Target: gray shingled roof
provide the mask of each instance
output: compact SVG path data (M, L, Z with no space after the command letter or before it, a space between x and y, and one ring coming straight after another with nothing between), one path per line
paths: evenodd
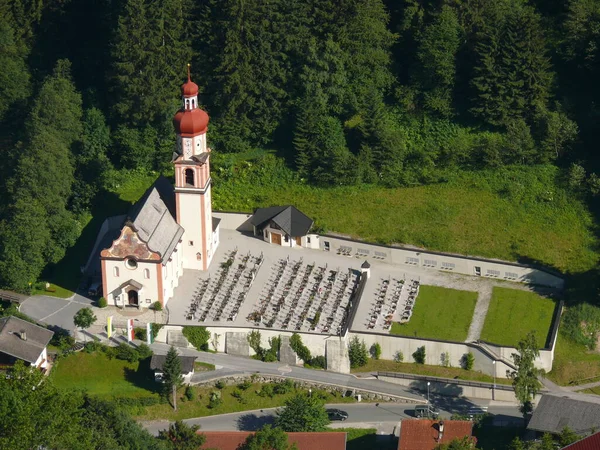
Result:
M16 317L12 316L0 319L0 352L7 354L30 363L35 363L44 349L48 344L53 336L54 332ZM25 340L22 339L21 332L25 332L26 336Z
M535 410L527 428L542 432L559 433L567 426L578 433L588 432L594 429L600 428L600 401L593 401L589 398L578 399L570 393L568 397L553 395L543 395Z
M260 208L255 211L251 221L252 225L259 228L268 222L272 221L281 228L284 232L292 237L304 236L308 233L314 222L310 218L293 206L278 206L266 208Z
M193 371L196 358L192 356L181 356L180 354L179 358L181 362L182 369L182 373L186 374ZM163 366L166 360L166 355L153 355L150 362L150 369L162 371Z
M137 232L140 239L144 241L152 251L159 253L164 261L168 260L185 230L175 220L176 214L175 210L174 189L164 177L159 177L136 204L132 208L129 214L129 219Z

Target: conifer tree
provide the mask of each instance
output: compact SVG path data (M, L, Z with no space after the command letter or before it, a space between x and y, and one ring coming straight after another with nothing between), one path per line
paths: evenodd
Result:
M166 358L162 368L164 389L167 396L172 392L173 409L177 410L177 398L176 392L177 388L181 386L182 382L182 374L181 361L175 348L176 347L171 346L166 356Z
M455 59L459 48L461 31L456 13L451 7L444 5L438 15L434 18L433 22L426 27L421 37L417 55L419 62L419 69L416 73L415 81L423 95L423 105L426 110L443 117L449 117L453 115L452 98L456 72L456 63Z

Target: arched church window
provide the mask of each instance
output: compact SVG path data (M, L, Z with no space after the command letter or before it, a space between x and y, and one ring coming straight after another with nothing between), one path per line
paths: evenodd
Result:
M192 99L192 103L191 101L192 104L192 108L195 108L195 99Z
M186 185L190 186L194 186L195 185L195 181L194 178L195 178L193 169L189 169L189 168L185 170L185 179Z
M150 277L150 273L149 269L144 269L144 277L145 279L149 279Z
M199 251L196 255L198 261L200 261L202 258L201 254Z
M189 100L186 99L185 102L185 109L189 109Z
M114 267L113 269L113 273L115 277L119 277L119 269L118 267Z

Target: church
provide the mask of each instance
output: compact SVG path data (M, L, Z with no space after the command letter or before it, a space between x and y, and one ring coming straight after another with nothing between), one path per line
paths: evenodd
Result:
M207 270L219 244L219 219L213 218L211 200L210 154L206 139L209 117L198 105L198 85L191 81L188 65L188 80L181 86L182 96L181 107L174 117L173 122L177 136L177 150L173 155L175 186L162 176L152 185L126 215L107 218L96 243L100 251L100 266L103 294L109 305L120 306L148 307L157 301L166 307L185 269Z

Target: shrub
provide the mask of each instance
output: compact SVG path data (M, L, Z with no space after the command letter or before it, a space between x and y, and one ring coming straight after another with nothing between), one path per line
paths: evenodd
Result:
M108 305L107 301L105 297L100 297L97 302L97 306L100 308L104 308L108 306Z
M356 368L361 367L367 364L368 360L368 353L365 342L359 340L357 336L354 336L351 340L349 344L349 356L351 368Z
M275 394L282 395L292 391L294 388L294 384L291 379L287 379L278 383L273 387L273 391Z
M404 356L402 351L397 351L394 356L394 361L397 362L403 362L404 360Z
M248 380L245 380L237 386L239 389L244 391L251 387L252 383Z
M462 365L465 370L472 370L474 365L475 358L472 352L467 352L469 353L464 354L462 358Z
M449 352L446 351L441 354L441 365L444 367L451 367Z
M311 355L310 351L303 343L301 337L298 333L294 333L290 339L290 346L292 349L303 362L309 363L311 359Z
M63 351L72 348L75 344L75 339L71 336L67 330L61 329L57 329L50 342L50 344L58 348Z
M147 339L147 333L146 328L139 327L135 327L134 330L134 334L135 338L142 341L146 341Z
M247 339L249 346L253 349L257 356L257 359L263 359L264 355L264 350L261 346L261 334L259 330L254 330L248 333Z
M412 355L416 363L420 364L424 364L425 363L426 353L425 346L422 346L418 348L417 349Z
M84 346L84 351L87 353L92 353L97 351L101 349L102 345L98 342L94 340L94 341L87 342Z
M216 388L219 389L223 389L226 385L222 380L218 380L215 385Z
M105 346L104 345L101 349L108 359L111 360L117 357L118 349L117 347Z
M321 355L319 355L312 358L311 359L309 363L310 366L316 368L320 368L325 369L326 365L326 360L325 356Z
M183 326L183 334L190 343L198 350L204 351L208 349L208 343L211 336L209 331L205 327L191 326Z
M221 393L220 391L212 391L210 394L208 408L212 409L216 408L222 404L222 400Z
M163 310L163 307L160 301L155 301L151 306L151 307L154 311L158 311L159 312Z
M376 360L377 360L380 358L381 354L381 347L379 343L375 343L371 346L370 351L371 357Z
M116 349L116 358L121 360L125 360L132 363L139 361L139 355L136 349L125 343L121 343Z
M144 360L152 356L153 352L150 348L150 347L143 343L138 346L137 351L139 359L140 360Z
M264 384L261 389L258 393L259 396L273 398L275 393L275 389L273 384Z
M196 394L193 388L189 385L187 385L185 389L185 398L187 398L187 400L192 401L195 399L196 395Z

